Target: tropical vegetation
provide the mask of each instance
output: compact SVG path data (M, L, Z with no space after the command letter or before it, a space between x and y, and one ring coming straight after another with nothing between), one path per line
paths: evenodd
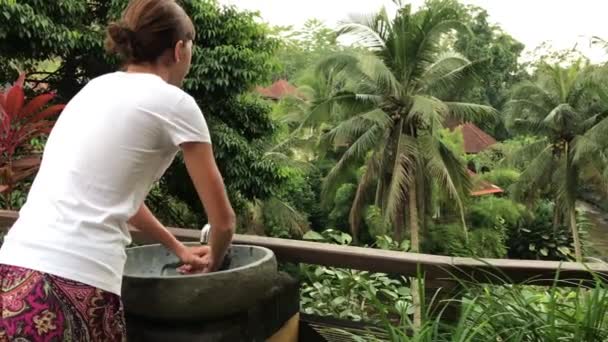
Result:
M182 0L197 28L195 58L184 88L196 98L210 124L216 156L239 218L239 232L397 251L466 257L582 261L608 258L608 250L597 249L595 241L608 238L601 217L588 211L584 201L601 212L608 210L608 88L608 65L593 63L577 51L557 51L541 46L532 59L522 63L523 44L492 22L484 8L464 5L456 0L428 0L418 9L403 1L395 1L396 12L385 9L366 15L352 15L334 29L313 18L302 27L274 27L259 20L259 14L209 0ZM301 301L303 313L374 322L385 330L392 341L600 341L608 339L606 288L601 280L589 287L461 284L460 321L448 322L426 305L420 279L384 274L302 264L289 270L302 281ZM0 0L0 117L0 206L14 211L22 205L38 165L48 131L65 103L91 78L121 67L103 52L103 25L117 16L128 0L68 0L57 2ZM146 202L167 225L198 228L207 220L180 156L154 187ZM602 46L607 42L597 36L592 43Z

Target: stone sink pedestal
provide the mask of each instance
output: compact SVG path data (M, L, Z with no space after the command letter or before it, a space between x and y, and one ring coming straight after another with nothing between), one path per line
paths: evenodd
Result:
M299 312L299 297L298 284L290 276L277 272L277 261L272 251L261 247L241 245L231 245L228 255L230 262L226 269L206 274L179 274L175 269L180 266L178 258L161 245L147 245L127 249L127 260L123 279L122 298L125 308L129 341L206 341L211 342L234 341L265 341ZM199 243L186 243L193 246Z

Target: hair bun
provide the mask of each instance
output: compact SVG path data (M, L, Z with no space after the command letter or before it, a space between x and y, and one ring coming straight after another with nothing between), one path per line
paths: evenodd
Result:
M124 58L129 59L133 58L133 31L119 23L110 23L107 28L106 49L108 52L117 54Z
M177 42L193 40L195 35L195 29L193 23L184 10L175 0L130 0L120 19L107 25L106 48L109 53L118 54L126 64L149 63L156 63L163 56L163 63L173 63L171 52L175 47Z

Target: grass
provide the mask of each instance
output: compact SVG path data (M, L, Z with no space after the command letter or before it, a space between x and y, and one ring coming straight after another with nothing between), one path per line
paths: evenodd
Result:
M608 287L604 281L597 279L593 286L561 287L565 284L556 281L549 287L526 285L483 285L459 281L463 289L461 299L452 299L424 307L422 326L416 330L405 307L402 312L396 312L394 307L385 304L377 300L373 301L376 311L380 313L380 319L389 336L389 342L485 342L491 341L504 342L561 342L565 341L580 342L596 342L608 341ZM460 308L460 316L457 322L448 323L442 318L447 304L458 304ZM363 340L360 336L352 338L358 341L379 341L367 336ZM400 317L399 322L395 322L394 315ZM434 298L428 301L433 304Z

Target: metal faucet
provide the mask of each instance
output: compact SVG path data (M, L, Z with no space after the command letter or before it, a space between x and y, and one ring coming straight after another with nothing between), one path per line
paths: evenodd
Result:
M204 245L208 244L210 237L211 232L211 228L210 224L206 224L201 230L200 242L203 246Z

